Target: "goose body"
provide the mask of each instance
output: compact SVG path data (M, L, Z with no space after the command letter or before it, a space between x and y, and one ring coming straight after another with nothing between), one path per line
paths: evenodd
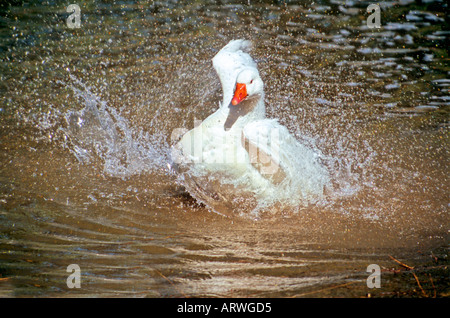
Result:
M213 65L219 77L223 92L223 98L218 110L205 119L201 124L186 133L173 148L173 159L177 166L184 185L191 195L218 213L228 215L251 212L275 203L296 205L308 203L322 195L328 176L326 169L318 162L316 153L298 142L284 126L280 125L276 119L265 118L264 86L255 63L248 53L251 42L244 40L233 40L220 50L212 60Z

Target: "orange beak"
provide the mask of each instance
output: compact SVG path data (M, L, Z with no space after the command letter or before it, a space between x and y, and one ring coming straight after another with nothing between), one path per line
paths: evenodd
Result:
M238 83L237 82L234 96L231 102L234 106L238 104L247 97L247 93L246 86L245 84Z

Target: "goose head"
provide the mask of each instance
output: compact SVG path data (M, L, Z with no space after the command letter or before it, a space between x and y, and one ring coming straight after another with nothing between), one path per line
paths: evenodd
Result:
M239 118L247 118L240 122L242 125L251 120L259 119L264 117L264 87L263 82L256 68L246 68L237 75L234 94L231 103L228 107L229 110L227 118L224 124L224 129L228 130L236 123Z
M264 87L263 82L256 68L247 68L239 73L236 79L236 85L233 100L232 98L231 105L236 106L245 100L261 99L263 92Z

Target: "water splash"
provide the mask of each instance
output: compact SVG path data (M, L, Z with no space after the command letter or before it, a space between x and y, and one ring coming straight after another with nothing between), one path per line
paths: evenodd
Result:
M62 118L63 124L57 127L47 114L43 114L39 121L39 126L43 130L51 128L58 132L62 141L62 147L67 149L83 164L93 164L102 168L105 175L125 179L145 173L154 172L165 174L174 174L171 165L170 147L163 132L150 134L133 125L118 111L99 98L88 86L74 76L70 75L71 83L59 82L72 90L76 98L81 101L82 107L79 111L71 107L62 113L52 109L53 116ZM325 198L312 198L298 187L287 186L282 190L271 187L269 192L254 188L247 194L241 193L218 201L215 196L219 187L231 187L234 193L237 186L233 180L220 175L201 176L208 185L206 193L200 194L198 190L198 183L192 183L193 178L199 178L192 169L186 174L178 175L177 183L185 188L195 198L214 211L223 214L244 215L252 211L251 216L258 216L260 211L271 210L271 215L287 208L292 214L312 205L324 207L334 205L338 200L356 195L361 189L363 185L371 183L364 168L370 166L375 153L368 143L365 143L367 156L363 155L350 136L333 137L337 140L333 149L327 153L323 152L333 141L332 136L319 138L291 126L290 129L302 145L301 153L308 153L325 166L329 177ZM249 185L249 180L238 179L239 184ZM361 172L355 172L354 166L359 166Z
M72 84L60 83L72 89L76 97L82 102L83 107L80 111L71 109L62 115L66 124L58 128L59 132L63 135L63 147L67 148L80 162L85 164L100 160L105 174L109 176L125 179L146 172L157 170L163 170L167 173L171 173L167 167L168 161L168 146L164 140L162 134L149 134L136 127L132 127L127 119L118 111L110 106L93 93L90 88L71 74Z

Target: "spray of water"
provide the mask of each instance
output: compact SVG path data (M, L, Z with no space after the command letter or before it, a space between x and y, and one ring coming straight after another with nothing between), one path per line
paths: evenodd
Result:
M56 129L62 142L62 147L66 148L83 164L100 161L105 175L126 179L146 172L160 170L166 173L172 173L167 167L169 160L167 146L161 134L150 134L130 125L129 121L115 109L109 106L91 91L91 89L71 74L71 84L60 83L71 88L74 94L82 103L83 107L79 110L70 109L61 116L64 123ZM41 121L40 127L46 130L50 124L48 118L44 117Z
M50 107L51 111L41 115L38 126L43 130L53 129L61 142L61 146L69 150L81 164L92 164L100 166L106 176L126 179L146 173L158 173L166 175L175 175L174 181L183 186L192 196L215 212L228 215L256 215L263 210L270 210L272 215L287 209L294 214L308 206L331 207L339 200L357 194L365 183L370 183L370 177L365 168L371 165L375 153L367 142L364 147L357 150L351 138L338 138L334 147L329 147L331 136L312 136L296 127L288 127L300 144L300 148L291 149L287 152L290 156L289 160L300 162L304 169L293 173L297 174L292 183L273 186L263 180L255 183L253 179L243 176L237 179L233 176L214 172L203 176L200 170L193 167L178 173L173 170L171 147L164 132L150 134L135 126L117 110L95 95L90 88L74 76L70 75L71 83L60 83L70 88L82 105L81 109L75 110L71 107L63 113ZM59 118L62 123L58 125L49 117L49 113ZM315 194L309 190L319 187ZM321 168L315 164L311 166L307 162L320 164ZM359 167L356 172L355 166Z

